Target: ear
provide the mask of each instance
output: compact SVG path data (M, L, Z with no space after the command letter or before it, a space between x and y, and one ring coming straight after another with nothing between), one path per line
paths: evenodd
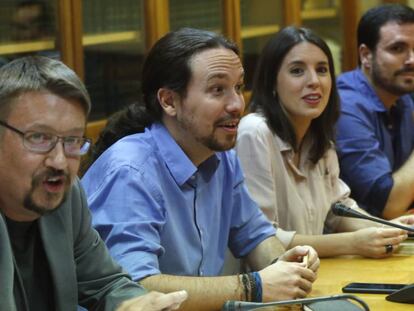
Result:
M166 88L160 88L157 93L157 98L163 110L167 115L171 116L175 116L176 114L176 107L177 101L179 98L178 94L176 92Z
M359 55L361 62L361 66L365 69L371 69L372 56L372 52L365 44L361 44L359 48Z

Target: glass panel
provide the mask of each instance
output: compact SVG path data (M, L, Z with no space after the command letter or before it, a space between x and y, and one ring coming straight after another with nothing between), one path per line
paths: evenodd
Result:
M243 56L243 64L246 72L245 77L246 90L251 90L254 71L258 59L263 48L271 36L276 33L280 29L283 17L283 10L282 1L254 0L241 0L241 22L242 26L241 31Z
M93 105L90 120L103 119L124 106L139 99L142 62L143 64L145 38L144 33L143 0L84 0L83 5L83 26L84 32L83 39L84 53L85 83L91 95Z
M27 1L6 1L2 0L0 3L0 66L15 58L31 54L42 55L59 59L60 55L56 47L57 29L56 24L57 16L56 12L57 4L57 0L31 2Z
M342 70L342 49L343 43L342 16L340 13L340 0L302 0L301 5L301 11L302 25L313 30L321 36L326 42L330 48L333 56L336 74L339 74Z
M222 31L222 8L220 0L205 0L201 1L187 0L169 0L170 26L171 30L176 30L182 27L189 27L209 30L221 33Z

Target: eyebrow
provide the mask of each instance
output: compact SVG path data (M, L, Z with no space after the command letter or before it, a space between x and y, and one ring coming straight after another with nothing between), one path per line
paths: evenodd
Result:
M305 64L305 62L304 61L296 60L291 62L287 65L298 65ZM316 65L327 65L330 63L327 61L321 61L316 63L318 64Z
M386 47L396 45L402 45L407 46L409 45L407 41L406 40L402 40L398 38L397 40L393 41L391 41L385 44Z

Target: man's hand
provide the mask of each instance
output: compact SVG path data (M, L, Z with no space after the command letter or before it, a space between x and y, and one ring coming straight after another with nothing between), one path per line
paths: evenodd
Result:
M396 223L407 226L413 227L414 225L414 215L408 215L404 216L401 216L397 218L391 220L391 222Z
M303 262L304 257L307 256L307 265L306 267L310 269L314 272L317 272L318 269L320 264L320 260L319 260L317 252L310 246L297 246L285 252L283 255L279 257L279 260L291 262Z
M312 289L312 284L316 279L316 272L319 267L320 262L316 252L314 249L308 246L297 246L284 253L275 264L269 266L259 272L262 281L263 295L263 301L269 301L302 298L306 296ZM305 255L308 258L307 263L303 262Z
M186 300L188 295L186 291L181 291L173 292L166 294L161 293L153 291L149 293L123 302L117 309L117 311L164 311L175 310L179 308L181 303Z

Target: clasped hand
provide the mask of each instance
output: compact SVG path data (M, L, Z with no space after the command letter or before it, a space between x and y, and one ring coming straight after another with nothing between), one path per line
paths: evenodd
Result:
M312 284L316 279L318 270L320 263L317 253L311 246L297 246L287 251L281 256L277 262L267 267L259 272L262 280L263 296L263 301L274 301L301 298L306 297L312 288ZM303 258L308 254L308 263L303 262Z

